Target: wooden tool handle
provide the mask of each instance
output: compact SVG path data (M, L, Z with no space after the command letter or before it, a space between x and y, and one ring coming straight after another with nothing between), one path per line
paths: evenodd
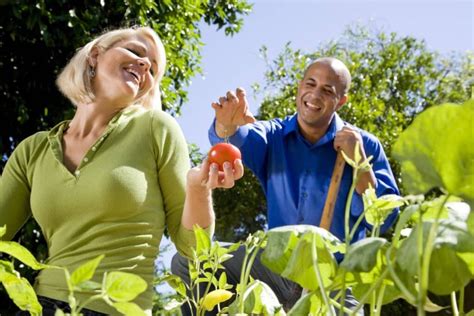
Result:
M340 151L338 151L337 156L330 183L326 200L321 219L320 226L322 228L329 230L333 219L334 209L336 202L344 169L345 165L345 161Z

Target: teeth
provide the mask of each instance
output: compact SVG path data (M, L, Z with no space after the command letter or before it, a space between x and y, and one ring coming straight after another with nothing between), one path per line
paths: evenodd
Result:
M135 71L132 69L126 69L126 71L130 73L138 80L139 80L139 74Z
M305 105L310 108L320 110L321 108L321 107L315 104L305 101Z

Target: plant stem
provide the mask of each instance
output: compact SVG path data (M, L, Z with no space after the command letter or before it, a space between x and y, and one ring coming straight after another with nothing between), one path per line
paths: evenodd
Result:
M246 288L247 285L245 281L245 276L247 268L247 262L249 255L250 252L246 246L244 259L242 264L242 268L240 282L240 293L238 293L239 297L239 313L242 314L244 309L243 298L244 300L244 295Z
M373 283L364 295L359 301L359 303L355 309L353 311L351 315L355 315L364 305L367 299L371 294L380 284L388 273L390 271L387 269L385 269L380 275L376 282Z
M421 302L419 302L419 309L421 306L422 310L425 304L427 295L429 278L429 271L431 259L431 255L434 248L433 245L437 232L439 224L439 220L441 215L442 210L449 197L449 193L443 201L438 210L436 216L435 220L432 224L429 233L425 248L424 253L422 264L422 271L420 283ZM422 316L424 315L424 309L423 311Z
M386 286L385 284L382 284L380 288L380 293L379 291L376 307L376 316L380 316L381 315L381 311L383 303L383 299Z
M423 294L422 288L423 268L423 255L424 251L423 246L423 240L424 230L422 218L422 214L420 211L420 215L418 220L417 239L417 256L418 260L417 265L417 272L419 285L419 289L417 295L417 316L424 316L425 314L424 308L425 302L425 298Z
M329 312L330 315L334 315L333 312L332 306L329 302L321 275L318 264L317 248L316 239L316 235L313 234L311 251L312 255L313 266L319 286L321 294L323 298L325 304L331 312ZM344 305L343 303L342 306Z
M341 306L341 304L334 299L330 298L329 299L330 303L338 309L343 311L344 313L348 314L352 314L353 312L354 311L350 309L345 306Z
M450 296L451 296L451 302L453 313L454 316L459 316L459 312L456 299L456 293L457 292L453 291Z
M464 308L464 298L465 292L464 287L460 289L459 298L459 302L458 307L459 305L459 310L460 316L464 316L465 315Z
M104 295L102 293L100 294L94 295L88 298L84 303L80 304L76 311L79 313L86 305L95 300L103 298Z

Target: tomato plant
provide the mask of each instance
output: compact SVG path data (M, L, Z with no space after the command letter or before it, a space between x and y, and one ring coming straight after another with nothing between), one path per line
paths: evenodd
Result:
M210 163L217 163L219 166L219 170L223 172L223 164L227 161L233 164L236 159L241 159L241 154L239 149L235 146L229 143L218 143L211 148L208 154L208 158Z

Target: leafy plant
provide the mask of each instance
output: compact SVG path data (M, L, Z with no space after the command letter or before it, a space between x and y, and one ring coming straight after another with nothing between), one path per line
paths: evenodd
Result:
M35 258L27 249L16 242L0 240L0 251L14 257L35 270L48 269L60 269L64 270L69 292L68 301L71 311L67 314L63 311L59 309L55 312L57 316L66 315L77 316L82 315L81 310L87 306L90 302L101 299L121 313L128 315L146 315L144 311L137 305L131 301L135 299L139 294L146 290L147 286L146 282L140 277L130 273L115 271L104 274L104 278L102 284L91 281L97 267L105 256L102 255L85 263L74 270L72 274L65 268L43 264L38 262ZM22 277L14 268L11 262L0 260L0 281L5 288L9 296L18 307L22 310L27 311L32 315L41 315L42 311L42 307L39 303L35 292L29 281ZM98 293L92 296L84 302L78 302L74 295L75 291L94 291ZM6 225L0 228L0 238L6 233Z

